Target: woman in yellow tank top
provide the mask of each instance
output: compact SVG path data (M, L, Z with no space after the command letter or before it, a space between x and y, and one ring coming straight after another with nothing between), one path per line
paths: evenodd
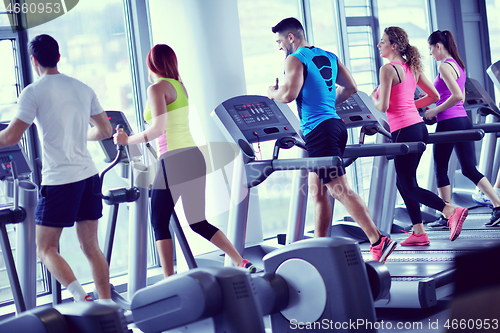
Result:
M175 52L168 45L157 44L148 52L147 61L150 75L155 82L147 89L148 104L144 113L144 118L151 126L146 130L129 137L122 131L114 135L114 144L137 144L150 141L158 138L159 162L153 186L151 197L152 214L151 219L161 264L165 277L174 274L172 237L169 231L169 222L176 202L182 197L183 206L188 223L193 230L211 242L229 255L235 266L247 268L254 273L256 269L248 260L244 260L227 238L221 231L206 220L205 209L206 165L203 156L193 139L189 129L189 106L187 92L180 79Z

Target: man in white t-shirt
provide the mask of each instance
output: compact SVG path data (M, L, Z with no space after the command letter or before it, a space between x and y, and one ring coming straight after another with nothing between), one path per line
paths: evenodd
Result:
M96 141L111 137L112 127L93 90L82 82L60 73L57 66L60 57L58 43L49 35L39 35L30 42L29 50L33 67L40 78L22 91L18 103L18 113L5 130L0 132L0 148L10 146L19 142L23 134L36 118L43 140L42 180L38 203L35 211L37 253L43 263L59 282L73 294L75 301L91 300L78 281L69 265L58 252L59 240L64 227L71 227L76 223L76 229L80 245L89 262L97 291L100 299L110 299L109 270L106 259L99 247L97 235L98 220L102 215L101 185L98 172L87 149L87 141ZM95 125L89 130L89 122Z

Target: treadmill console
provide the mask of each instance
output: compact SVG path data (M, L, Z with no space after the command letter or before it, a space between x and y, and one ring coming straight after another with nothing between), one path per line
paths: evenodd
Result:
M119 111L106 111L106 113L114 131L116 131L117 125L122 125L125 133L130 136L132 132L131 127L126 118L123 112ZM117 152L117 148L113 141L112 137L102 140L99 142L105 154L107 162L111 162L115 159ZM130 145L129 147L131 158L137 156L141 156L141 151L137 145Z
M497 89L500 91L500 61L497 61L489 67L488 66L487 73Z
M244 123L248 126L251 127L255 126L260 127L261 124L269 124L278 122L277 117L266 102L262 102L260 103L250 104L234 105L235 112L231 112L233 119L238 123Z
M488 107L492 109L495 113L499 114L500 112L495 104L493 100L477 80L471 78L467 78L465 85L465 95L464 106L466 110L468 110L483 107Z
M227 130L232 139L236 142L240 139L244 139L249 143L261 142L278 139L284 136L292 136L297 134L300 128L297 117L293 113L287 105L273 101L266 97L254 95L244 95L229 99L218 106L212 113L212 117L217 116Z
M302 139L299 119L286 104L278 103L263 96L249 95L244 95L229 99L218 106L211 115L225 134L229 134L228 139L238 143L240 147L250 153L249 145L243 144L239 141L244 139L248 144L278 139L287 136L291 136ZM337 112L348 128L358 127L381 124L383 128L388 129L386 116L375 108L369 96L362 92L357 92L344 102L336 106Z
M376 116L379 111L375 109L371 100L365 93L361 92L357 92L342 103L336 106L337 113L341 118L344 122L347 128L360 127L365 125L374 124L379 121L378 117Z
M0 149L0 180L3 180L8 177L12 177L11 172L11 163L13 160L16 164L16 167L19 178L24 178L20 176L28 176L31 174L32 170L25 153L20 144L18 144ZM2 123L0 126L0 130L4 129L9 125L6 123Z

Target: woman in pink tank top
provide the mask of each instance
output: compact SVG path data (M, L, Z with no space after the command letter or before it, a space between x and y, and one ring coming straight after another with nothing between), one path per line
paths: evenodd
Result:
M472 123L467 114L463 105L466 77L464 63L460 57L456 43L452 33L446 30L438 31L432 33L428 39L430 54L438 61L442 61L438 68L439 73L435 80L434 85L440 94L440 98L436 103L436 107L425 112L425 117L429 119L436 118L437 122L436 132L464 130L472 129ZM441 198L447 202L451 201L452 194L448 172L449 161L454 148L461 167L462 174L471 180L484 194L488 199L493 209L490 221L485 226L494 226L500 223L500 199L487 178L476 169L475 158L470 158L475 155L475 144L471 141L435 144L433 150L438 191ZM447 220L444 216L427 226L435 230L447 230ZM478 203L481 203L481 195L479 197Z
M388 27L384 31L380 42L377 46L382 57L387 58L390 62L380 68L380 86L370 95L376 108L382 112L387 113L387 118L389 123L393 142L427 142L428 134L426 127L419 114L417 109L438 101L439 95L437 91L422 72L422 66L418 49L410 44L406 32L398 27ZM463 222L468 213L467 209L461 208L445 202L434 193L418 186L416 173L422 153L414 153L405 155L397 155L394 160L397 177L397 186L406 206L413 225L413 231L405 241L401 242L401 246L411 246L426 245L430 243L428 236L424 229L420 207L420 203L442 212L444 216L448 217L451 231L450 240L453 241L459 236ZM417 84L426 94L419 99L414 101L414 95Z

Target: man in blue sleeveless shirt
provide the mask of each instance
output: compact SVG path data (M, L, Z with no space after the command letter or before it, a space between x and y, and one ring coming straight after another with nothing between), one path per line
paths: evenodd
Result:
M358 90L350 71L340 62L335 54L309 45L305 38L304 30L300 22L294 18L286 18L271 29L276 35L279 48L286 52L284 81L282 85L269 86L268 97L283 103L289 103L296 100L302 130L309 157L338 156L342 158L347 141L347 130L343 122L337 114L335 105L345 101ZM366 234L372 245L370 249L373 259L384 262L396 247L397 243L388 237L382 235L375 225L369 214L368 208L361 198L350 188L345 173L344 167L321 170L309 175L309 187L315 200L316 220L315 237L324 237L331 221L331 208L327 194L323 190L323 183L331 195L345 206L351 216L361 227Z

